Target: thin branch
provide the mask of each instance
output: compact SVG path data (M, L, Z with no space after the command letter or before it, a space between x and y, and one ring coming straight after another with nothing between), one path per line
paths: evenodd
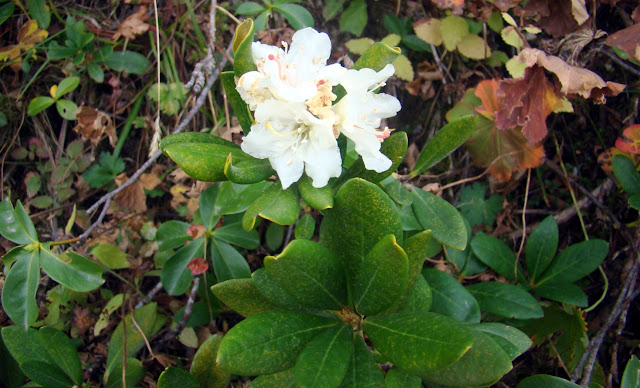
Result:
M185 307L183 316L181 320L178 325L168 332L163 338L163 342L167 342L173 339L176 335L182 331L189 319L192 313L200 282L200 278L196 277L194 280L187 303Z

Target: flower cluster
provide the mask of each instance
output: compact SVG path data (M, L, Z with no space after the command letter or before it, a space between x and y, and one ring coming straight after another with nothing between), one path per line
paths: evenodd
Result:
M362 157L366 168L380 172L387 170L393 162L380 152L381 141L390 135L388 129L380 130L381 119L393 116L402 108L395 97L383 93L373 94L394 72L393 65L388 65L379 72L370 69L348 70L339 64L326 65L331 51L330 37L309 27L294 33L290 47L285 44L283 49L256 42L252 43L252 56L258 70L244 73L237 82L237 89L240 95L254 113L254 123L249 134L243 138L242 150L257 158L268 158L272 166L276 170L285 189L301 177L304 171L313 181L313 187L324 187L329 179L341 175L342 162L336 138L342 133L355 143L355 149ZM332 90L335 85L342 85L347 94L335 104L336 96Z

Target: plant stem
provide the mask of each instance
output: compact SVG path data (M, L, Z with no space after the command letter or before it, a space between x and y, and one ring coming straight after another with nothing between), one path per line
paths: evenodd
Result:
M119 136L118 141L114 149L113 154L114 159L118 157L125 142L129 134L134 121L138 114L144 97L144 93L141 93L136 100L128 117L124 124Z

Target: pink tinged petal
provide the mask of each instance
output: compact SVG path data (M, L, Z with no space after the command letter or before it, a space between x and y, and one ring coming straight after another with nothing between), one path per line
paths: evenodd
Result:
M339 64L331 64L333 65L325 66L318 70L316 77L319 80L323 80L334 86L338 84L340 80L348 70Z
M259 42L252 42L252 57L254 62L260 69L261 65L259 64L266 64L269 55L284 57L285 52L281 49L274 46L268 45L263 44Z

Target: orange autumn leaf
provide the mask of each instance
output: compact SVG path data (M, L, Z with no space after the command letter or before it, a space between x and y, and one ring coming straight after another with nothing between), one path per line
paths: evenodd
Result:
M20 56L22 52L26 52L33 48L38 43L44 41L48 35L48 31L44 30L38 28L38 23L34 20L29 20L22 26L18 32L17 40L17 44L3 47L0 48L0 62L4 62L9 61L13 63L9 66L16 72L20 70L22 63ZM35 51L33 51L30 56L35 57Z
M494 120L496 113L505 108L497 94L500 82L496 80L486 80L480 82L475 90L475 94L483 103L474 110L480 115L474 132L465 144L474 163L480 166L488 168L491 175L501 180L506 181L510 180L514 171L525 168L533 168L542 164L545 156L543 147L540 143L530 144L522 133L522 129L519 125L508 129L498 129Z
M501 109L497 110L495 124L498 129L508 129L520 126L523 134L532 145L539 142L547 135L546 117L556 109L562 106L562 101L558 92L551 82L547 79L542 68L536 66L526 70L524 78L503 80L499 84L496 93Z
M196 276L206 272L209 267L209 264L201 257L197 257L193 259L192 259L187 266L187 268L192 271L191 272L192 276Z
M615 143L616 147L623 152L636 155L640 153L640 124L635 124L626 128L623 132L622 137L617 139Z
M628 158L633 161L634 165L638 166L640 163L640 154L635 154L624 152L616 147L612 147L607 150L603 152L599 155L597 160L602 170L608 173L613 173L612 162L613 156L618 155L622 155Z

